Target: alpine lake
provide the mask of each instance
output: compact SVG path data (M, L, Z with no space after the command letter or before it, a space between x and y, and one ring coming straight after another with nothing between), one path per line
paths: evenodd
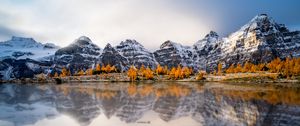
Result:
M100 83L74 83L57 85L53 84L41 85L43 84L28 84L24 85L16 84L4 84L0 85L0 126L203 126L234 126L273 125L300 126L300 84L291 84L287 83L281 84L257 84L221 83L207 82L203 83L197 82L166 82L144 83L121 83L104 82Z

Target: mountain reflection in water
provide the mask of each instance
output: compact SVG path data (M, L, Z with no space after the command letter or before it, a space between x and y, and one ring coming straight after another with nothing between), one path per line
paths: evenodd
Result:
M300 87L296 85L283 86L277 85L237 85L210 83L201 84L195 83L170 83L146 84L110 83L94 84L75 84L53 85L22 85L8 84L0 85L0 125L85 125L105 125L109 126L120 125L141 125L145 126L160 125L186 125L190 126L195 125L284 125L289 125L293 126L300 125Z

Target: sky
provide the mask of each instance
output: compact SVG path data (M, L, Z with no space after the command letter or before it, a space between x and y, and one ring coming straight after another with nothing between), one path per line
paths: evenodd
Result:
M88 36L91 40L103 49L108 42L114 46L127 39L135 39L150 50L156 50L164 41L169 40L180 43L184 45L191 45L202 38L212 30L217 32L220 36L224 37L237 30L249 21L255 16L262 13L266 13L278 23L282 23L292 30L300 30L300 0L200 0L0 0L0 41L8 40L12 36L31 37L38 41L43 43L50 42L62 47L68 45L81 36Z

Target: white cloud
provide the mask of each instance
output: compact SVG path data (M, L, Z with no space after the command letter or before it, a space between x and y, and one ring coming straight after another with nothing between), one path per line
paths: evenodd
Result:
M189 46L199 39L201 39L211 28L212 24L217 24L212 21L209 21L206 15L195 15L186 10L175 8L171 2L165 2L161 0L79 0L75 1L67 0L32 0L27 3L13 2L6 0L0 0L0 14L3 13L9 15L5 21L0 21L0 25L3 25L20 32L25 33L24 36L30 36L35 38L39 41L48 42L52 42L61 46L65 46L69 44L75 39L82 35L85 35L89 37L97 44L103 48L108 42L114 45L125 39L135 39L143 44L147 48L153 50L158 48L163 41L172 40Z

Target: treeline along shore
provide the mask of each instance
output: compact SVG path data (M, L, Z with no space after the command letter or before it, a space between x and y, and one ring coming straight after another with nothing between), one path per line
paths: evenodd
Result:
M115 66L97 64L94 68L90 68L86 70L79 70L75 73L71 73L69 69L63 68L60 73L56 72L53 74L39 74L32 78L27 78L5 81L1 82L26 83L55 83L60 84L60 83L83 82L126 82L159 81L183 81L190 82L188 81L211 82L246 82L269 83L299 83L300 77L300 58L286 58L283 60L277 58L268 63L254 64L247 62L243 64L232 64L227 68L223 68L223 64L219 63L217 69L213 71L209 72L203 71L196 71L189 67L183 67L181 64L176 67L169 68L166 66L161 66L159 63L154 70L146 66L142 65L138 68L132 65L127 71L122 71L118 70Z

